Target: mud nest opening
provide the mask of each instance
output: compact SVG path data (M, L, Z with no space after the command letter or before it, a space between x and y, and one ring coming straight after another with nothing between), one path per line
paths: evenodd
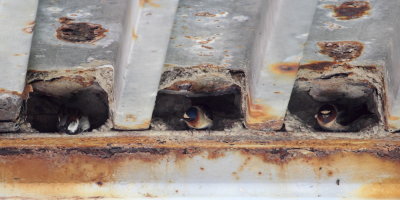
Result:
M242 96L239 87L229 93L223 94L204 96L189 96L182 94L173 94L161 92L158 93L154 113L153 111L152 129L157 130L189 130L190 128L181 120L185 112L192 106L199 106L206 107L212 115L213 121L213 125L209 130L229 130L243 128L242 119L243 121L242 104Z
M79 113L79 115L87 117L90 123L90 127L88 131L99 128L101 126L108 120L109 116L108 95L99 85L93 83L93 85L59 96L41 92L39 91L35 91L31 93L30 97L27 101L26 107L27 113L27 120L33 128L40 132L48 133L61 132L58 127L59 121L59 117L63 115L65 112L70 113Z
M357 132L370 130L372 128L378 126L381 119L378 107L378 97L377 90L369 85L362 83L356 83L339 83L342 85L337 87L332 86L328 89L323 87L313 87L309 90L300 90L294 89L289 105L290 114L295 116L298 120L312 131L335 132ZM317 123L317 115L324 107L333 105L339 113L334 121L338 123L338 126L321 124Z

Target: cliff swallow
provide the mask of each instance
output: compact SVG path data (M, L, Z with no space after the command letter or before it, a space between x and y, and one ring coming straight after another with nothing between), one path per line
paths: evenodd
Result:
M182 120L185 121L185 122L189 128L200 130L203 129L207 129L211 128L213 123L212 118L210 114L207 110L202 107L198 106L192 106L184 113L183 118Z
M88 117L81 114L82 113L75 109L64 109L59 115L58 119L58 123L57 127L60 132L64 132L68 134L73 135L83 132L84 132L90 129L90 123Z
M349 125L344 125L338 122L338 120L341 116L343 113L337 107L337 106L331 104L327 104L322 106L321 106L318 112L315 116L316 120L318 124L323 130L330 131L348 131L350 127Z

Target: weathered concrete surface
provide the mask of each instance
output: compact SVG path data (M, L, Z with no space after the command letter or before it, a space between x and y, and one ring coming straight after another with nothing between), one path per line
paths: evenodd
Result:
M115 129L122 130L137 130L149 128L158 89L158 86L162 71L175 14L178 4L178 0L170 0L166 1L132 1L130 12L127 16L131 16L130 20L126 21L124 41L121 56L119 59L119 69L116 74L116 94L117 106L115 111L113 120Z
M30 51L33 30L35 23L35 19L37 8L38 0L29 0L25 1L13 0L4 0L0 2L0 52L0 64L1 68L0 79L0 121L15 121L18 117L20 113L25 85L25 79ZM4 127L0 122L0 129L7 130L5 125Z
M334 199L368 199L372 198L395 199L399 198L400 172L398 167L400 163L400 137L388 136L384 139L378 137L368 140L360 139L364 136L353 136L337 133L319 138L318 134L300 134L277 136L273 133L243 132L239 135L216 132L214 136L204 132L189 133L185 132L170 132L166 133L144 132L120 133L120 132L99 134L95 136L84 135L75 137L48 135L25 135L23 140L11 135L2 135L0 142L0 196L4 198L30 198L34 199L53 198L152 198L159 199L190 198L203 198L211 196L216 199L224 198L269 199L297 197L309 199L317 198Z

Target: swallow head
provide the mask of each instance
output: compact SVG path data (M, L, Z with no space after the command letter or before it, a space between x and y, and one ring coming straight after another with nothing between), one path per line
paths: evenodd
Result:
M183 116L183 120L187 122L192 122L196 121L197 118L198 120L198 116L199 112L197 108L195 107L190 107L184 114Z
M208 111L206 114L206 111L201 108L197 106L191 106L184 114L182 120L185 121L185 122L189 128L196 129L204 129L209 128L212 126L212 122L211 117L210 118Z
M336 120L338 112L336 107L334 105L330 104L326 104L326 105L321 106L317 113L316 118L319 124L327 124L332 122Z

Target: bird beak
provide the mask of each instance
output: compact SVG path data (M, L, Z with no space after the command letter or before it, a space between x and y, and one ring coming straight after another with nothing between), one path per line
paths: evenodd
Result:
M185 119L189 119L190 117L185 113L183 117Z

